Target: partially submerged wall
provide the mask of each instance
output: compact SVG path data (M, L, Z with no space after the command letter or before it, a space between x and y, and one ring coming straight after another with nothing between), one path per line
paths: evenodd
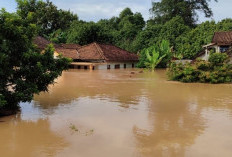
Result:
M174 62L178 64L180 63L184 64L191 63L193 61L191 60L175 60Z
M120 63L114 62L116 63L110 63L100 64L95 66L95 69L101 70L112 69L117 69L130 68L134 68L136 64L137 63L130 63L132 62L128 63Z

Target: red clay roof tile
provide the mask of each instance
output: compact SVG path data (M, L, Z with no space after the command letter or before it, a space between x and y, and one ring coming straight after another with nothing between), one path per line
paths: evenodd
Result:
M138 61L138 56L135 54L131 53L127 51L112 45L93 43L82 47L78 49L80 59L83 60L97 60L114 61Z
M76 49L68 49L60 48L56 48L56 52L63 55L65 57L73 59L79 59L78 53Z
M212 40L212 43L214 43L218 45L232 45L232 31L228 32L216 32L215 31L214 36Z
M76 44L60 44L61 47L67 49L77 49L81 47L80 45Z
M55 47L57 52L62 54L65 57L87 61L95 60L96 61L138 61L138 56L135 54L112 45L103 44L99 44L94 42L94 43L80 47L80 45L74 44L62 44L60 45L54 44ZM42 37L39 36L34 39L34 44L36 44L41 50L46 48L48 44L53 43L49 41Z

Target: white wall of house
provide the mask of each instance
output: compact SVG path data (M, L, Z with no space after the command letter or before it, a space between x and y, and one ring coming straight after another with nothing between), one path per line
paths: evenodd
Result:
M95 69L98 70L106 70L109 65L110 65L110 69L115 69L115 65L120 65L120 69L124 69L124 64L126 64L126 68L132 68L132 64L134 64L134 68L136 64L137 63L130 63L132 62L128 63L129 62L122 63L118 63L114 62L116 63L107 63L96 65L95 64Z
M206 61L209 59L209 52L208 54L206 53L198 57L199 58Z
M209 61L208 60L210 55L210 51L207 49L206 49L204 54L198 57L201 58L203 60ZM212 47L214 48L216 53L221 53L220 50L220 46L219 46L216 45Z
M174 62L178 64L182 63L183 64L191 63L193 61L191 60L175 60Z
M214 46L214 47L216 51L216 53L220 53L220 46Z
M98 70L102 70L107 69L107 64L101 64L99 65L95 65L95 69Z

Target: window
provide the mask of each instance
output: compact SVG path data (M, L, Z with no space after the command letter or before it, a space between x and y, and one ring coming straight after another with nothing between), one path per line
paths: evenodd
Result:
M115 69L120 69L120 64L116 64L115 67Z
M126 64L124 64L124 69L126 69Z
M76 67L73 65L69 65L70 70L71 69L74 69Z
M111 69L111 66L109 65L107 65L107 69Z
M228 50L229 48L229 46L220 46L220 52L224 52Z
M82 66L78 65L77 69L81 69L81 67Z

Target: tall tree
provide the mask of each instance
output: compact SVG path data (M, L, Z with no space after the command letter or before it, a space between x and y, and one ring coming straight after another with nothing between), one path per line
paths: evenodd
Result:
M133 13L128 7L121 12L119 16L118 21L117 33L114 38L114 41L116 45L127 50L132 51L134 50L132 44L138 33L142 31L145 26L145 22L141 14L142 13Z
M151 25L153 24L148 24L146 28L138 34L136 38L133 42L133 47L134 45L135 52L137 52L143 49L151 46L155 44L161 44L159 43L163 40L165 40L169 41L171 46L175 49L176 49L177 40L179 36L183 36L191 30L188 26L185 25L183 19L179 16L173 18L172 19L164 24L159 24Z
M152 22L156 23L160 23L162 24L177 16L181 16L184 20L186 25L190 26L194 26L194 25L198 19L197 11L201 11L204 13L205 17L212 17L213 15L213 13L210 7L209 6L209 2L214 1L218 2L216 1L218 0L161 0L161 2L153 1L152 6L151 10L150 8L151 15L152 13L153 18Z
M95 41L97 42L101 42L114 44L121 48L131 51L134 51L132 43L138 34L138 33L142 31L145 26L145 22L141 14L142 13L133 13L130 8L125 8L120 14L118 17L112 17L111 19L107 20L108 19L101 20L96 23L92 22L87 22L81 21L73 22L67 32L67 42L72 43L77 43L81 45L88 44Z
M65 58L60 58L54 59L53 56L54 50L52 46L49 46L43 53L36 51L36 47L32 42L34 37L36 33L36 26L30 23L27 19L22 19L19 15L7 13L5 10L0 10L0 76L0 115L6 110L15 111L18 107L19 102L31 101L33 97L33 94L39 93L41 91L46 91L49 84L53 83L54 79L61 75L62 71L68 67L69 60Z
M94 42L102 42L101 39L103 39L99 36L100 28L96 23L92 22L86 22L80 21L78 22L73 22L70 27L70 28L67 32L67 42L70 43L76 43L82 45L88 44Z
M57 8L53 3L48 0L46 2L39 0L16 0L17 4L17 13L24 19L30 19L32 23L36 24L39 28L39 34L43 36L47 36L51 33L59 29L66 30L72 22L78 19L77 15L69 11L65 11Z

